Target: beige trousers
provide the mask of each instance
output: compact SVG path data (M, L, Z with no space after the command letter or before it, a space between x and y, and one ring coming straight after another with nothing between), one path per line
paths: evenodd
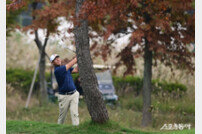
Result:
M70 109L70 112L72 121L72 125L76 125L75 126L79 125L79 118L78 109L79 97L79 93L77 90L74 94L70 95L63 95L59 94L58 97L59 107L59 111L58 124L63 124L65 120L67 115L68 109Z

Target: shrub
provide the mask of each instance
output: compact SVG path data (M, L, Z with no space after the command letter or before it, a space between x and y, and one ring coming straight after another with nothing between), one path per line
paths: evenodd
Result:
M129 87L131 87L134 91L136 94L137 95L139 95L141 89L143 85L143 82L141 78L140 77L126 76L125 78L113 76L113 82L115 87L117 91L118 92L122 95L124 95L125 89Z
M34 72L34 71L25 70L21 69L7 69L6 72L6 82L9 83L16 88L27 94L29 91L30 86L33 78ZM34 86L35 92L38 87L39 87L39 83L38 74L37 74ZM50 74L48 73L46 73L46 80L50 79Z
M185 91L186 93L187 87L185 85L178 83L169 83L165 81L161 81L157 79L156 80L152 80L152 93L156 94L157 95L163 95L161 96L169 95L171 97L177 97L175 98L181 97L181 96ZM115 87L118 94L119 95L123 95L126 93L126 89L131 88L132 88L136 96L138 96L140 93L142 89L143 85L143 79L139 77L127 76L125 78L113 76L113 82Z

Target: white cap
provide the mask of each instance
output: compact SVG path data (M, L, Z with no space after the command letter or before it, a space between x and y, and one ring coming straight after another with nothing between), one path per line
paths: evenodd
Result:
M50 60L51 64L55 59L56 57L60 57L59 56L58 54L53 54L54 55L51 55Z

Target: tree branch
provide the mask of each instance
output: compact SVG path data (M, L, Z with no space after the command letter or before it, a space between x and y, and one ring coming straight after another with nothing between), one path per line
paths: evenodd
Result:
M50 57L48 56L48 54L44 51L45 50L45 47L46 45L45 44L47 44L49 33L48 31L46 37L43 47L41 41L39 40L39 38L38 38L38 31L37 30L35 30L35 38L34 41L36 42L36 45L37 45L38 49L39 50L40 54L43 52L44 52L47 58L50 59ZM45 46L44 46L45 45Z
M49 38L49 30L47 30L47 32L46 36L42 50L43 51L44 51L47 44L47 42Z
M35 37L34 41L35 41L37 46L40 51L42 50L42 44L38 37L38 30L35 30Z

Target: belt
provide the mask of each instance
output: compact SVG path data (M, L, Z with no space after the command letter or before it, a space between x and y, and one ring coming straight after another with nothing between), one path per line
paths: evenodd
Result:
M71 95L75 93L77 91L75 90L73 91L64 93L60 93L60 94L65 95Z

